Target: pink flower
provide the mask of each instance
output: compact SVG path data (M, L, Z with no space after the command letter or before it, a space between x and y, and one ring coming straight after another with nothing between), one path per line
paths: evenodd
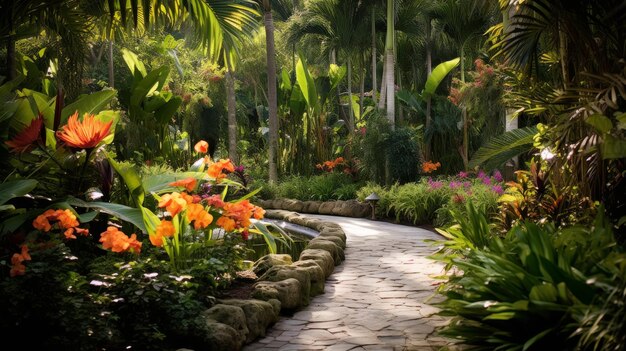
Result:
M463 171L459 172L458 176L461 178L466 178L468 177L468 173Z
M501 195L504 193L502 186L498 185L495 185L491 188L496 194Z
M504 180L502 175L500 171L496 170L493 175L494 180L498 182L502 182Z

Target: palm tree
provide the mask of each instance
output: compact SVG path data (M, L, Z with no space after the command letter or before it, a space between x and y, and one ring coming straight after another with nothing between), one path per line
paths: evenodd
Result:
M395 8L394 0L387 0L387 24L385 44L384 69L384 78L386 93L386 114L393 130L395 124L395 83L394 79L395 57L394 52Z
M468 52L476 52L478 47L482 44L482 36L489 27L490 22L496 17L496 9L490 1L486 0L444 0L433 12L433 14L440 24L443 31L456 43L460 58L460 67L461 81L465 83L465 60ZM469 124L466 109L463 109L463 132L462 157L466 168L468 167L469 159L469 141L468 130Z
M352 59L367 43L367 31L368 23L359 19L367 18L366 8L359 0L318 0L311 3L300 18L304 21L290 27L289 42L296 43L304 37L318 37L325 43L325 50L343 54L347 67L347 87L349 106L349 116L348 125L351 133L354 129L355 123L352 105Z

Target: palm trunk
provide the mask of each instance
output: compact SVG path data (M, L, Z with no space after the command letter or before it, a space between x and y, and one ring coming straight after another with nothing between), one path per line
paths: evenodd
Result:
M115 86L114 70L113 55L113 41L109 39L108 46L108 66L109 86L112 88L116 87Z
M379 109L383 109L385 108L386 96L386 90L387 92L386 85L387 66L386 63L386 56L384 56L383 59L383 68L382 77L380 98L378 102L378 107Z
M349 127L349 131L351 134L354 130L354 112L352 106L352 101L353 103L352 96L352 68L351 59L352 58L348 57L347 62L347 83L348 97Z
M362 54L361 59L361 65L362 69L361 70L360 81L359 102L359 119L363 118L364 105L365 81L366 71L366 67L365 63L366 59Z
M371 39L372 43L371 44L372 66L372 98L375 105L377 102L377 78L376 49L376 41L375 18L375 10L373 7L371 15Z
M225 76L225 78L227 97L228 125L228 136L229 144L228 153L229 157L234 164L238 164L237 143L237 130L236 107L235 84L231 66L227 59L227 70Z
M274 42L274 27L271 9L268 1L264 1L265 7L264 20L266 35L267 72L268 86L269 133L269 150L268 154L269 160L269 179L270 183L275 183L278 181L277 166L278 140L278 129L277 104L276 77L275 45Z
M394 7L394 0L387 0L387 26L385 54L386 78L386 88L387 92L386 97L387 113L387 117L391 125L392 130L395 128L395 103L394 64L395 66L394 57L394 18L395 14Z
M432 50L431 43L432 29L431 20L428 18L426 28L426 55L427 75L429 77L432 72ZM426 99L426 114L425 129L428 130L431 124L432 106L432 98L429 94ZM425 143L424 154L426 161L431 160L431 144L430 140L425 139Z

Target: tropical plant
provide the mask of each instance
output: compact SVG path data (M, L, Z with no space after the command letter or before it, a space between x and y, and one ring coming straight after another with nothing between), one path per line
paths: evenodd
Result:
M455 337L463 343L482 350L498 348L504 350L539 350L553 347L574 349L580 339L579 318L586 309L595 309L595 297L603 294L602 289L592 283L596 280L610 281L619 270L615 263L624 255L615 249L612 231L601 210L591 226L579 226L558 230L549 222L539 225L526 221L514 227L503 237L496 236L485 217L468 204L469 219L464 215L455 215L459 225L448 231L441 232L449 239L443 242L442 254L433 257L447 264L451 269L440 291L447 297L440 305L443 314L456 316L441 334ZM601 341L613 340L619 333Z

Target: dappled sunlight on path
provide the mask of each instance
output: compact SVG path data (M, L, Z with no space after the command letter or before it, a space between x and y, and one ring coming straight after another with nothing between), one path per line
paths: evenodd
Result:
M282 317L268 332L266 337L245 347L246 351L263 350L435 350L448 344L448 340L435 335L435 328L446 324L446 319L434 314L439 310L428 304L438 300L434 293L437 281L431 277L443 273L441 265L425 258L435 250L425 239L441 239L440 235L424 229L362 219L315 215L306 215L340 224L347 236L346 259L327 280L324 294L314 297L309 306L289 317Z

